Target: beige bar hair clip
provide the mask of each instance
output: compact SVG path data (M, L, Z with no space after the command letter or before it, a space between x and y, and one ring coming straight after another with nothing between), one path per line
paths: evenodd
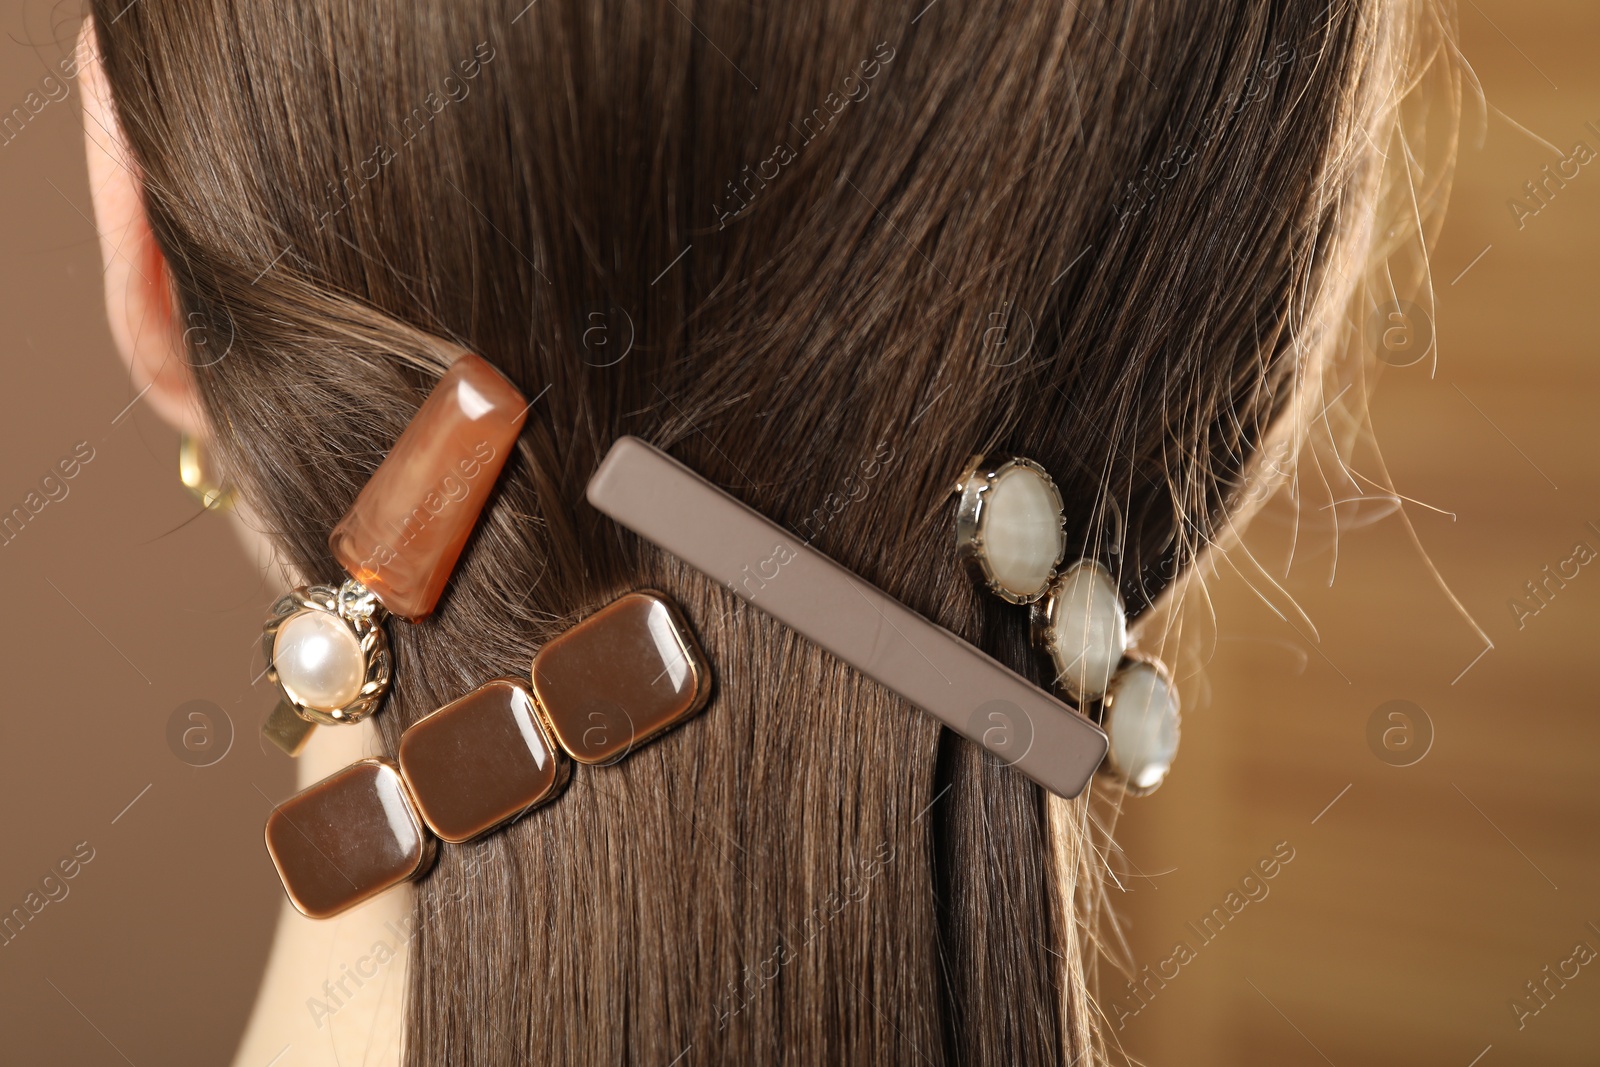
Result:
M588 502L606 515L729 588L753 605L895 692L1053 792L1070 799L1081 792L1107 753L1107 735L1073 709L947 630L931 622L639 438L622 437L612 447L587 487ZM753 577L759 564L780 563L773 577Z

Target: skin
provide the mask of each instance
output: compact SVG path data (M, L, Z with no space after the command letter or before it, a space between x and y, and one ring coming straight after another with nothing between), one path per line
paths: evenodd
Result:
M407 930L413 893L399 889L333 920L317 921L303 917L284 900L261 987L235 1060L236 1067L332 1067L340 1064L399 1065ZM183 330L175 317L168 268L145 215L138 176L113 113L103 71L94 55L92 26L87 23L78 43L88 172L103 261L108 322L118 352L141 399L169 425L204 441L208 433L183 345ZM298 783L303 788L355 760L380 753L375 727L370 721L353 727L316 729L298 762ZM247 547L270 571L271 549L241 508L232 517ZM286 575L284 585L299 584Z

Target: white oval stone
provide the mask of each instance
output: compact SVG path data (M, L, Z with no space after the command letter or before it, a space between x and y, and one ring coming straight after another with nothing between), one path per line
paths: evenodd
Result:
M997 478L984 496L979 526L980 541L990 577L1007 592L1016 597L1034 598L1043 592L1063 551L1064 541L1058 497L1048 482L1037 472L1021 465L1009 467Z
M287 693L308 707L328 712L344 707L355 700L364 681L364 663L358 638L340 618L319 610L305 610L287 619L278 630L274 641L273 664L281 684Z
M1104 568L1092 562L1085 561L1074 565L1055 584L1051 592L1050 651L1057 674L1057 682L1079 699L1097 699L1104 693L1126 649L1127 639L1125 610L1113 579Z
M1135 663L1119 673L1111 682L1104 721L1112 763L1132 787L1139 790L1153 789L1166 775L1176 754L1179 738L1179 711L1177 695L1161 672L1147 663Z

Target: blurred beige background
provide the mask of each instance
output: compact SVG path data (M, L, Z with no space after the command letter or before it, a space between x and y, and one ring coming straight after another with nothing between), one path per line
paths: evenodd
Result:
M1600 951L1600 777L1596 773L1600 573L1584 567L1519 626L1507 603L1586 541L1600 551L1596 281L1600 276L1600 173L1585 167L1519 228L1507 204L1556 157L1514 122L1566 151L1578 140L1600 147L1600 9L1592 4L1464 0L1461 43L1492 109L1469 107L1452 209L1434 258L1436 360L1386 369L1372 403L1372 425L1396 490L1452 515L1410 508L1421 554L1398 517L1351 505L1308 514L1286 578L1288 509L1275 501L1247 541L1285 592L1268 591L1291 624L1262 603L1260 574L1221 577L1213 587L1218 624L1203 677L1185 679L1185 746L1170 782L1123 812L1113 898L1127 932L1126 958L1158 975L1137 996L1110 972L1103 978L1110 1034L1147 1064L1592 1064L1600 1061L1600 964L1532 999L1526 986L1565 966L1581 941ZM104 326L75 91L62 99L43 79L69 48L76 25L60 7L0 2L0 106L44 103L0 132L0 296L9 360L0 399L0 509L47 501L0 551L0 584L10 608L0 655L8 702L0 766L0 809L5 812L0 912L46 901L26 925L0 938L0 1013L5 1063L215 1064L230 1057L257 981L280 894L259 838L268 803L290 789L290 762L255 740L272 695L256 678L258 622L270 596L223 520L202 512L175 479L176 438L136 404ZM1235 890L1248 902L1204 939L1195 928ZM1494 645L1490 651L1427 573L1428 558ZM93 456L67 481L40 482L77 449ZM1275 848L1294 856L1268 879L1245 880ZM1396 699L1410 719L1369 721ZM1377 458L1367 447L1351 463L1375 477ZM1180 940L1193 958L1169 963Z
M265 814L292 786L291 762L257 743L257 727L272 703L257 651L260 620L270 595L225 520L202 510L176 478L176 436L138 404L113 351L104 318L99 257L84 169L78 93L48 79L75 39L77 20L67 6L7 1L0 5L0 304L6 356L0 395L0 513L45 502L26 524L0 538L0 595L7 606L0 644L5 729L0 751L0 914L43 904L25 925L0 932L0 1061L9 1064L219 1064L230 1059L255 991L281 894L260 837ZM93 457L71 479L40 484L77 450ZM177 748L203 767L179 759L167 735L177 714ZM58 863L92 854L63 880Z
M1396 491L1451 515L1409 506L1421 553L1397 516L1351 505L1329 509L1320 475L1301 471L1322 493L1306 496L1292 568L1285 575L1292 509L1281 495L1251 528L1245 544L1284 590L1279 593L1240 554L1211 587L1219 622L1203 677L1186 680L1183 748L1170 780L1152 797L1127 803L1119 822L1124 893L1112 888L1136 967L1156 974L1138 997L1111 971L1103 975L1111 1033L1149 1065L1592 1065L1600 1062L1600 966L1573 959L1579 943L1600 954L1600 656L1600 571L1573 560L1578 541L1600 553L1600 172L1591 164L1535 202L1523 187L1556 163L1579 141L1600 152L1600 5L1463 0L1460 43L1490 108L1467 99L1455 191L1432 262L1437 360L1385 367L1370 403L1372 433ZM1240 883L1282 841L1295 855L1269 880ZM1428 559L1494 645L1490 651L1430 576ZM1355 472L1384 480L1371 444L1350 459ZM1548 583L1542 606L1525 587L1546 582L1545 566L1578 576ZM1507 203L1515 197L1540 210L1519 220ZM1358 491L1329 469L1337 500ZM1194 958L1169 964L1162 968L1182 940ZM1218 905L1229 919L1195 932Z

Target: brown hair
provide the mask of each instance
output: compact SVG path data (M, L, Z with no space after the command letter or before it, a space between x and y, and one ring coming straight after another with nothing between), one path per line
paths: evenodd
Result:
M859 0L480 3L434 0L394 5L94 1L98 46L142 182L220 458L290 564L311 581L338 579L326 537L446 364L440 338L485 355L535 400L525 432L435 618L393 628L398 684L378 722L391 752L403 727L487 677L518 669L545 640L626 589L655 585L680 600L714 664L717 690L706 713L613 768L581 769L564 798L479 844L447 850L418 893L406 1056L409 1063L682 1062L1032 1063L1099 1056L1082 968L1084 899L1096 891L1081 802L1067 806L588 508L582 490L601 453L622 432L646 437L912 606L1040 681L1019 613L983 599L954 562L950 487L973 453L1016 451L1043 463L1064 490L1074 551L1110 555L1132 609L1142 609L1213 534L1269 424L1290 400L1365 251L1375 155L1369 135L1392 91L1401 21L1392 4L1006 2L986 9Z

